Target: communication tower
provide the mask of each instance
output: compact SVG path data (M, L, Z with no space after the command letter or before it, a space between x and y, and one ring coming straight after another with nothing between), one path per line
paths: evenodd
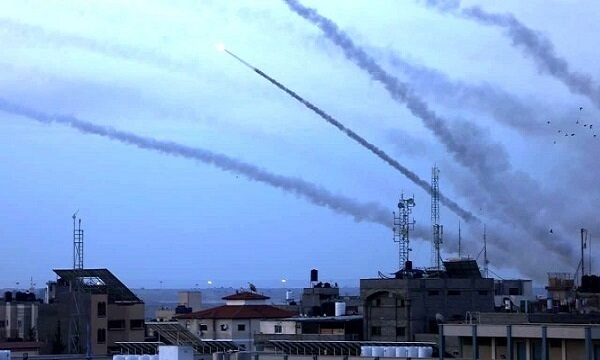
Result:
M70 315L71 320L69 324L69 335L68 352L74 354L78 354L82 353L81 332L81 319L82 295L80 292L84 290L81 283L82 279L77 275L77 271L80 271L84 269L83 260L84 239L83 234L83 230L81 227L81 218L77 217L78 210L72 215L73 223L73 268L75 275L70 281L70 291L72 295L72 305Z
M411 250L409 244L409 230L414 229L415 219L409 220L412 209L415 205L414 198L404 198L403 193L398 203L399 214L393 213L394 219L394 225L393 229L394 233L394 242L399 243L399 269L403 268L409 260L409 253Z
M436 165L432 169L431 192L431 215L432 233L431 256L431 266L439 270L441 269L441 256L440 247L442 243L443 227L440 223L440 201L439 178L439 170Z

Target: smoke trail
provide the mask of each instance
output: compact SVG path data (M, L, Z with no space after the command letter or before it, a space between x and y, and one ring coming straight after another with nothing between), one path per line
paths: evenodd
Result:
M49 31L41 27L27 24L8 18L0 17L0 27L24 37L33 39L48 44L52 44L56 46L68 46L77 47L109 56L152 65L172 71L193 73L197 73L197 64L190 62L181 62L162 55L154 51L121 44L117 44L100 41L76 35L68 34L56 31Z
M431 195L431 187L427 182L392 158L386 153L347 127L324 111L303 98L259 69L251 65L239 57L228 50L222 49L226 52L283 91L312 111L347 135L350 138L354 140L407 177L410 180ZM478 220L475 216L444 195L440 193L440 201L452 211L459 216L467 221Z
M506 30L506 34L512 41L513 46L520 48L524 53L533 59L540 70L549 74L562 82L572 93L585 96L600 109L600 87L594 85L594 81L590 75L572 71L567 61L557 55L551 41L538 31L530 28L521 22L512 14L500 14L487 12L477 6L466 8L459 11L460 1L449 2L437 0L427 0L425 4L445 12L450 12L476 21L481 24L501 27Z
M0 98L0 110L15 115L23 116L45 124L57 123L69 126L83 133L97 135L140 148L155 151L166 154L195 160L212 165L223 170L241 174L251 180L261 182L282 190L293 193L315 205L327 208L337 213L351 216L356 221L365 221L375 223L389 228L391 224L391 212L384 207L376 203L362 203L350 198L334 194L323 188L298 178L282 176L270 173L258 167L224 155L199 148L195 148L168 141L163 141L141 136L109 127L101 126L78 119L72 116L58 115L50 115L12 103Z
M469 168L477 175L481 185L491 194L495 194L493 199L495 203L490 208L497 216L501 216L504 220L519 224L524 229L530 229L529 233L545 247L562 257L567 263L573 260L573 249L565 242L546 242L537 237L539 230L531 230L534 226L542 227L538 223L537 214L524 199L507 195L509 186L522 187L528 191L513 193L538 194L540 189L526 175L512 173L507 153L501 145L492 143L487 134L474 124L466 123L460 124L460 134L467 134L458 140L452 134L445 121L434 113L421 98L411 92L409 86L386 72L362 49L355 44L350 37L340 30L334 22L317 13L315 9L305 7L296 0L284 0L291 10L321 29L325 36L341 48L346 57L368 73L373 79L382 83L393 99L407 106L411 113L422 120L425 126L433 132L458 162Z

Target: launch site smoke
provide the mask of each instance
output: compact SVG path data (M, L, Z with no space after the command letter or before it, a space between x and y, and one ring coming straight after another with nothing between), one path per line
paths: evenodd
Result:
M327 113L302 97L265 73L259 69L253 66L228 50L223 45L219 45L219 49L230 55L268 81L314 112L329 123L337 128L349 137L373 153L392 167L399 171L414 183L426 191L430 196L432 191L429 183L422 179L416 174L400 164L386 153L347 127ZM444 195L440 193L440 202L466 221L478 220L473 214L459 206L458 204Z
M480 186L486 190L490 198L489 214L509 222L516 224L544 247L561 257L567 263L574 263L576 258L573 248L566 241L557 239L551 242L539 237L542 230L547 231L547 223L541 220L533 207L516 197L498 193L500 189L505 189L519 181L518 186L526 187L527 195L540 194L539 186L526 174L514 174L505 149L498 143L492 142L488 133L472 123L460 122L456 132L462 134L460 142L456 139L444 119L438 116L428 107L427 103L412 92L408 84L402 82L385 71L362 49L331 20L321 15L314 9L305 7L295 0L283 0L290 9L320 29L328 39L341 48L346 57L362 69L370 74L373 79L382 83L393 99L407 107L433 133L453 156L456 161L470 169L477 176Z

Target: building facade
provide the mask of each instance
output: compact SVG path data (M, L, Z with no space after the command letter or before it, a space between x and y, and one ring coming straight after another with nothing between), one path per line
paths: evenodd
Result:
M92 355L104 355L119 351L119 346L115 343L126 341L144 341L144 302L140 299L107 269L71 269L69 270L54 270L59 277L57 281L48 284L49 291L48 304L44 304L40 311L40 320L40 340L44 340L46 345L42 352L49 353L85 353L89 347Z
M221 298L226 301L225 305L204 310L175 316L179 324L203 340L232 340L240 350L254 350L254 335L261 332L261 320L270 319L287 318L295 314L277 307L265 304L269 297L252 292L241 292Z

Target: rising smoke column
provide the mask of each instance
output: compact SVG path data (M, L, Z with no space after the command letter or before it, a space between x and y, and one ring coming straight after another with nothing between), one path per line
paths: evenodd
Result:
M98 125L78 119L72 116L46 114L26 107L15 104L0 98L0 111L24 117L48 124L57 123L71 127L83 133L96 135L143 149L153 150L161 153L195 160L212 165L220 169L242 175L251 180L261 182L282 190L293 193L315 205L327 208L337 213L351 216L356 221L366 221L378 224L390 229L391 221L391 212L384 207L375 203L361 203L353 199L334 194L323 188L300 179L270 173L258 167L227 156L223 154L215 153L208 150L186 146L174 142L164 141L142 136L108 127Z
M361 48L354 44L351 38L339 29L335 23L319 14L315 9L305 7L295 0L284 0L291 10L321 29L326 37L341 48L346 57L368 73L373 79L382 83L393 99L407 106L411 113L422 120L424 124L442 143L458 162L472 170L477 176L481 186L485 188L495 202L489 209L505 221L518 225L529 233L533 240L539 241L542 246L558 255L567 263L572 264L575 257L572 247L564 241L540 241L540 230L548 225L539 224L540 220L534 207L527 201L525 196L515 196L508 190L513 186L527 189L527 192L515 192L519 194L526 194L532 197L539 193L539 187L525 174L512 173L506 150L499 144L493 144L482 130L473 123L460 123L460 134L467 134L458 139L453 136L445 121L434 113L424 101L411 91L409 86L386 72ZM505 239L508 243L512 239Z
M431 195L431 189L430 184L392 158L383 151L347 127L324 111L303 98L259 69L251 65L230 51L226 49L223 45L219 45L219 50L223 51L227 53L286 93L312 111L347 135L350 138L354 140L404 175L410 180ZM440 201L452 211L466 221L478 220L475 216L461 207L457 203L440 193Z

